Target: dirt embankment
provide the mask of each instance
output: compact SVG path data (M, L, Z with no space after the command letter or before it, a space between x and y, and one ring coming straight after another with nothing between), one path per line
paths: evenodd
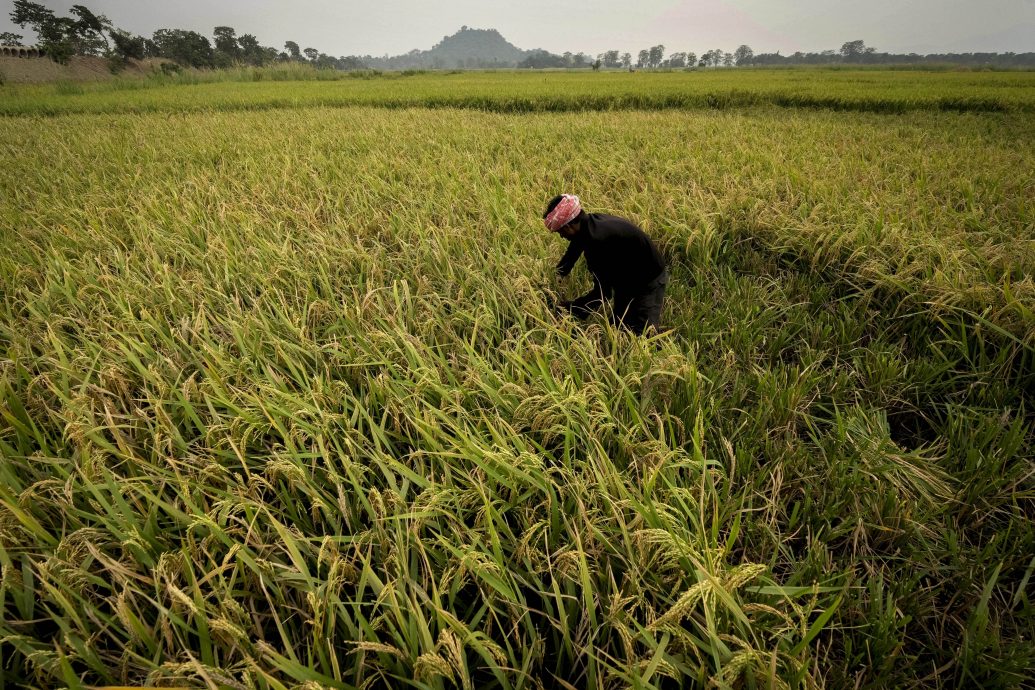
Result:
M68 65L61 65L46 57L38 58L0 57L0 82L13 83L35 83L57 81L92 81L110 79L113 75L105 58L89 56L73 56ZM162 60L152 58L140 61L131 59L118 74L121 76L144 76L160 68Z

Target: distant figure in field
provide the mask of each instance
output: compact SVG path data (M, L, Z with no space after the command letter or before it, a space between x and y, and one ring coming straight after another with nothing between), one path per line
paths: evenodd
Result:
M569 241L569 247L556 266L558 276L568 276L583 254L594 281L593 289L578 299L562 302L557 306L581 319L603 306L608 299L612 300L612 321L637 334L641 334L649 327L660 330L660 320L668 274L662 257L656 246L641 229L629 221L613 216L584 212L577 196L564 194L551 199L543 216L546 227Z

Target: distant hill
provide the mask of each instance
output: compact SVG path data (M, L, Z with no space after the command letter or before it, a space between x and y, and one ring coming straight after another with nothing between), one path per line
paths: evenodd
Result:
M363 62L372 68L391 69L434 68L432 69L514 67L534 51L526 51L518 48L509 42L496 29L473 29L465 26L451 36L447 36L429 50L415 50L399 56L378 58L369 56L362 57Z

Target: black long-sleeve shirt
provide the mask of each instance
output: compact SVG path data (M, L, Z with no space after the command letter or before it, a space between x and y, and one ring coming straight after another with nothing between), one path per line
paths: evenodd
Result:
M585 255L588 268L594 279L594 289L574 301L569 306L574 311L583 312L597 308L602 300L615 296L629 298L646 293L665 270L664 260L656 246L639 227L625 219L602 214L587 214L582 229L570 242L568 249L557 265L559 275L567 275L574 267L580 256Z

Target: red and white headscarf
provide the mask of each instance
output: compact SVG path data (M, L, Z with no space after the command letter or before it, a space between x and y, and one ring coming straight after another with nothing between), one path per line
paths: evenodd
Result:
M548 229L555 232L569 223L582 211L579 196L564 194L561 200L549 214L544 219L545 224Z

